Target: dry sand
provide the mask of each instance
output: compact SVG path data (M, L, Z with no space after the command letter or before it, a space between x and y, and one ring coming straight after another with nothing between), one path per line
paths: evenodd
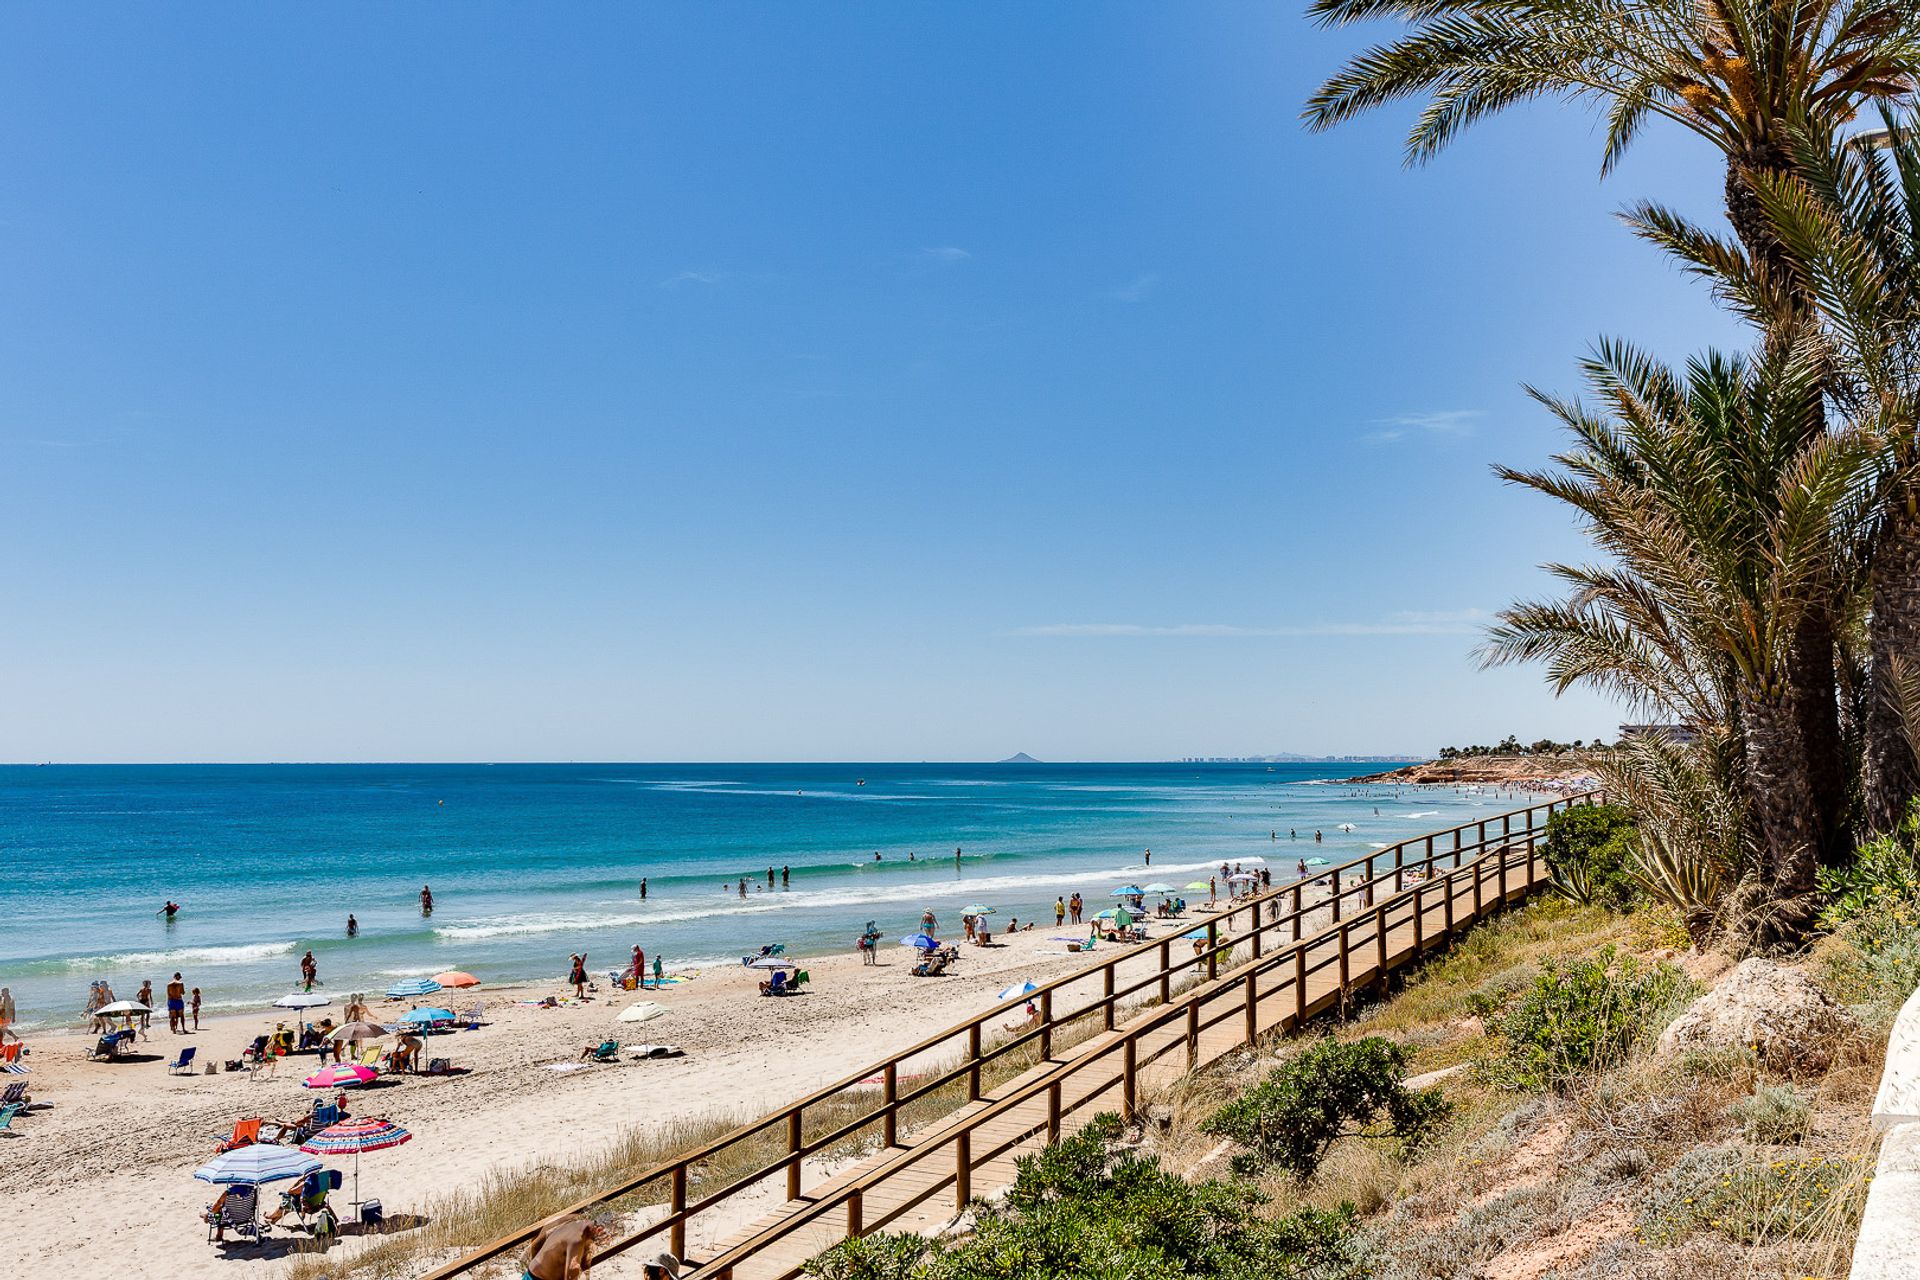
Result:
M353 1114L388 1117L414 1133L411 1143L361 1157L361 1189L393 1214L413 1211L486 1168L565 1163L591 1155L623 1130L696 1116L748 1117L766 1112L990 1007L1000 989L1023 978L1040 982L1068 973L1100 955L1069 955L1059 940L1075 930L1041 925L987 948L967 947L953 977L916 980L906 948L883 948L878 966L863 966L853 954L807 960L814 981L805 996L771 1001L756 995L758 972L722 967L657 993L601 992L588 1003L549 1010L518 1002L566 992L559 984L458 993L454 1008L485 1002L487 1026L432 1037L424 1056L448 1056L464 1076L399 1078L348 1094ZM30 1041L32 1074L0 1079L29 1081L35 1101L53 1104L16 1119L13 1136L0 1135L0 1201L7 1205L5 1241L17 1275L51 1276L59 1264L110 1257L117 1273L154 1277L275 1276L288 1264L210 1246L198 1215L216 1191L190 1176L241 1116L297 1117L315 1100L299 1081L314 1068L311 1054L285 1060L271 1078L238 1073L168 1075L164 1064L183 1044L199 1045L199 1066L236 1057L251 1038L287 1015L279 1010L204 1020L197 1035L172 1036L159 1015L138 1061L86 1062L92 1035L40 1035ZM583 1046L612 1036L626 1043L669 1042L685 1048L686 1057L555 1072L543 1065L574 1060ZM670 1012L647 1023L616 1025L613 1015L641 997L656 1000ZM1055 1002L1059 1014L1099 995L1092 977ZM408 1004L394 1000L372 1006L375 1019L398 1017ZM703 1238L737 1225L718 1214L700 1224ZM1196 922L1160 922L1151 937L1177 936ZM326 1161L352 1172L352 1157ZM1009 1002L1007 1021L1019 1018L1019 1003ZM1131 967L1150 973L1150 955Z

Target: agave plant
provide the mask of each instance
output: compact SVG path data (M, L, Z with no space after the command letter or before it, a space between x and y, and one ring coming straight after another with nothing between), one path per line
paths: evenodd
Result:
M1627 803L1637 816L1637 837L1632 849L1634 878L1645 894L1678 910L1692 939L1702 943L1721 922L1721 906L1730 887L1759 871L1747 828L1741 794L1741 753L1725 728L1713 727L1687 743L1660 736L1627 738L1599 764L1610 791Z

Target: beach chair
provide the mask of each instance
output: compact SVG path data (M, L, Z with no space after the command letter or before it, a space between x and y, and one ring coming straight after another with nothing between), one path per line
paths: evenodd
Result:
M282 1214L291 1213L298 1224L316 1238L332 1235L337 1231L337 1219L328 1201L329 1192L340 1189L343 1177L339 1170L321 1169L307 1175L295 1190L281 1193Z
M619 1046L618 1041L610 1040L604 1042L595 1049L588 1060L597 1063L618 1062Z
M131 1039L135 1033L131 1031L123 1030L102 1035L92 1049L86 1053L87 1060L107 1060L117 1056L122 1045Z
M377 1046L363 1051L359 1063L363 1067L378 1069L385 1051Z
M259 1142L263 1121L262 1117L242 1118L236 1122L231 1135L226 1139L217 1141L216 1154Z
M429 1076L444 1076L452 1074L452 1068L450 1059L445 1057L430 1058L425 1074Z
M312 1110L311 1121L314 1132L340 1122L342 1117L340 1107L331 1103L316 1103Z
M456 1022L468 1030L479 1029L485 1008L484 1004L477 1004L467 1011L458 1015Z
M262 1234L262 1228L257 1216L258 1204L257 1187L244 1184L231 1184L226 1188L219 1214L212 1213L211 1206L205 1216L209 1226L208 1242L213 1242L225 1231L232 1231L236 1236L253 1238L257 1242Z
M14 1117L26 1109L25 1104L15 1103L14 1104L0 1105L0 1131L10 1131L11 1123Z
M183 1072L190 1072L192 1063L197 1053L197 1046L188 1046L183 1048L175 1059L167 1064L167 1070L169 1074L175 1074Z
M9 1084L4 1091L0 1091L0 1106L5 1106L17 1104L25 1105L28 1101L27 1094L27 1083L22 1081Z

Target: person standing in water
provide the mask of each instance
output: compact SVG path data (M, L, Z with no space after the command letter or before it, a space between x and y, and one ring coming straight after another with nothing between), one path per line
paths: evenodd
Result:
M162 912L165 922L172 923L180 909L179 904L171 900L167 900L162 908Z
M640 882L639 891L639 897L641 901L646 901L648 892L648 882L646 877L643 877Z
M433 897L429 886L424 884L420 894L421 909L423 916L431 915L433 909Z
M1151 852L1150 848L1146 848L1144 855L1144 865L1149 866L1151 865Z
M788 888L790 883L790 866L784 864L781 869L780 881L782 890Z
M305 990L310 992L317 981L317 962L311 949L304 953L300 963L301 972Z
M747 896L746 878L743 875L738 882L738 896L743 899Z
M357 937L359 928L356 917L350 912L346 926L346 935L350 938Z

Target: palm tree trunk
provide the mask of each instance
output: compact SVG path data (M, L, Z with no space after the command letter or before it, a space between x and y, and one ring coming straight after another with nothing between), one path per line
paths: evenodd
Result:
M1870 571L1872 609L1868 624L1871 679L1866 717L1866 818L1873 830L1888 831L1899 825L1910 799L1920 790L1920 768L1916 768L1915 745L1909 741L1902 709L1903 695L1895 678L1895 658L1920 670L1920 493L1910 484L1899 486L1887 501Z
M1749 797L1765 856L1768 882L1777 900L1805 896L1814 889L1818 847L1812 795L1797 716L1787 691L1766 692L1746 686L1741 691Z

